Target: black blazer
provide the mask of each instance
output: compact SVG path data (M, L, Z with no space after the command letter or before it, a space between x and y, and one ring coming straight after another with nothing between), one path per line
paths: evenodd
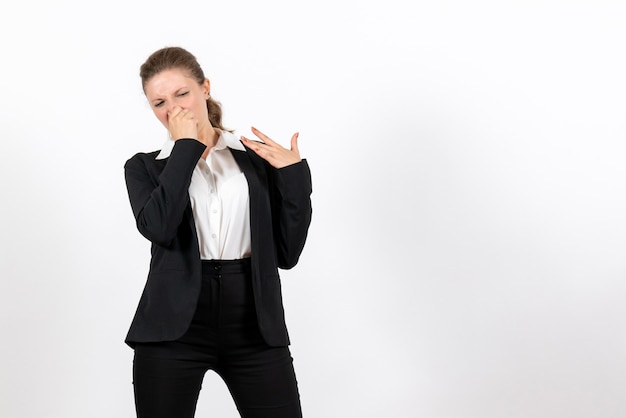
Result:
M201 286L201 264L198 241L188 191L193 171L206 146L190 138L176 141L169 158L156 160L157 152L136 154L125 163L125 176L130 202L139 232L152 242L150 267L146 284L125 342L132 347L138 342L152 342L174 340L182 336L188 328L194 315ZM296 264L304 246L311 218L311 182L310 171L306 160L280 169L275 169L249 149L242 151L229 148L246 177L249 186L250 200L251 258L253 292L260 331L269 346L282 346L290 344L285 323L278 268L289 269Z

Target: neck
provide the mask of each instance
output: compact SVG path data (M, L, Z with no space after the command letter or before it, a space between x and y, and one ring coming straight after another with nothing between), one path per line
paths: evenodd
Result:
M207 147L202 155L202 158L205 159L209 152L212 147L215 146L219 137L219 133L217 129L213 128L209 123L199 129L198 136L198 141L202 142Z

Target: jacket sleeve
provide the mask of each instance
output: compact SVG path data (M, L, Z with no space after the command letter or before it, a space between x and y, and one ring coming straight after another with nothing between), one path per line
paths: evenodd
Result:
M161 246L168 246L175 237L189 200L188 190L194 169L206 146L195 139L181 139L176 142L163 170L157 178L154 172L151 174L149 165L156 162L145 154L137 154L125 163L125 178L131 206L139 232L150 241Z
M312 192L312 186L310 170L306 159L300 162L278 169L268 166L269 173L273 183L271 188L272 210L275 243L277 255L278 267L285 269L290 269L296 265L303 249L305 244L312 215L312 208L310 196Z

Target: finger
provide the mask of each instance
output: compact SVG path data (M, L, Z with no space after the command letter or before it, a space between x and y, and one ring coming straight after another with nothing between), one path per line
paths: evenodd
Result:
M183 117L187 119L194 119L194 114L191 110L185 109L183 109L182 112L181 111Z
M170 111L168 115L168 119L176 118L181 112L182 110L183 109L177 106Z
M251 140L243 136L241 136L241 140L247 148L251 149L252 150L259 155L262 156L261 154L263 153L262 146L264 145L261 141Z
M255 127L251 127L252 132L258 137L265 143L274 145L275 143L273 140L263 133L256 128Z
M295 132L291 139L291 150L294 151L299 152L297 141L299 134L299 132Z
M244 144L250 148L255 147L259 148L261 146L266 146L267 144L258 139L250 139L246 137L242 136L240 138Z
M265 159L266 159L268 150L267 145L262 142L258 140L253 140L246 138L241 137L243 138L244 145L248 148L252 150L258 155Z

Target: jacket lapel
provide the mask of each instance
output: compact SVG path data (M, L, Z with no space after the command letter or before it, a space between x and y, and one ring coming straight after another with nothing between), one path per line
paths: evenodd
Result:
M258 175L254 167L251 159L247 152L229 148L235 160L243 172L246 178L248 184L250 200L250 212L252 233L256 232L255 229L258 225L259 221L257 208L259 207L260 191L260 184Z
M263 234L261 232L261 217L268 215L263 213L263 208L261 191L264 186L260 180L258 171L254 168L254 163L247 152L229 148L235 160L245 175L248 184L250 201L250 211L251 249L253 280L258 281L260 276L260 261L256 255L260 254L260 247Z

